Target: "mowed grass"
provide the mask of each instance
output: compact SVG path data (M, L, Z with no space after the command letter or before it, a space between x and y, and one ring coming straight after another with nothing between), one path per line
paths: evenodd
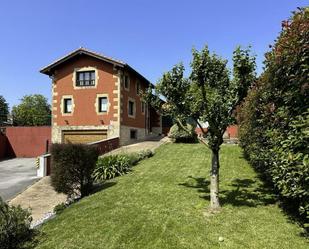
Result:
M127 249L150 248L162 249L167 248L187 249L194 248L283 248L308 248L309 244L305 238L300 236L301 228L288 219L277 205L274 197L258 178L256 174L242 157L241 149L237 146L229 145L222 146L220 157L221 166L220 191L222 207L221 212L212 215L206 210L209 203L209 183L208 179L210 164L210 153L201 144L167 144L158 148L154 157L143 161L129 174L105 183L104 189L86 198L66 209L63 213L47 223L41 229L42 233L37 248L123 248ZM221 236L225 239L222 243L217 239Z

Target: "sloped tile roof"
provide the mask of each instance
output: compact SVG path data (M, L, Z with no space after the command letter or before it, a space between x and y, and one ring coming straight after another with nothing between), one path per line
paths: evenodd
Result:
M69 53L57 60L51 63L45 67L40 70L41 73L48 75L52 75L53 69L68 60L78 55L84 54L98 59L118 66L122 68L127 68L137 74L152 85L146 78L126 63L123 61L109 57L104 55L82 47L79 48Z
M126 65L126 63L122 61L118 60L115 59L98 53L82 47L79 48L69 53L53 62L48 65L40 70L41 73L49 75L49 73L52 69L66 61L76 56L76 55L85 54L98 59L122 66L122 67Z

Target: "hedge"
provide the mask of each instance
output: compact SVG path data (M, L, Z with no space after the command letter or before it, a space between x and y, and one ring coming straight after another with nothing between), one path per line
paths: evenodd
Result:
M283 28L271 51L266 54L265 69L257 83L253 86L241 108L238 117L240 125L240 144L244 149L245 155L252 165L267 179L272 183L284 202L291 208L292 212L297 213L305 226L309 227L309 8L303 8L294 13L290 19L282 23Z

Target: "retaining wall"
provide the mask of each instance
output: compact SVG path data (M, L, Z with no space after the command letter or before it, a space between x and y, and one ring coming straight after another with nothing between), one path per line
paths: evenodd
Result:
M7 127L5 132L6 138L7 136L6 155L9 157L36 157L45 153L48 148L47 143L49 146L51 139L51 126L36 126L34 127Z

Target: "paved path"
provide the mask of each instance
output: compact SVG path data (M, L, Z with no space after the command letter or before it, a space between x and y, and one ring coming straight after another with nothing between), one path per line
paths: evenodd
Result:
M59 194L55 192L50 183L50 177L44 177L11 200L9 204L16 205L20 205L24 208L31 208L31 211L34 223L39 220L43 218L48 212L52 212L54 207L58 204L66 201L66 196L63 194ZM150 141L146 141L140 142L126 146L124 146L109 153L115 154L118 153L127 153L136 152L147 149L154 150L161 145L169 141L167 138L157 138Z
M123 146L119 148L108 153L106 154L112 154L129 153L138 152L144 150L151 150L153 151L161 145L167 142L169 142L169 140L167 137L161 138L163 137L157 137L150 140L138 142L134 144L126 145L128 146Z
M2 199L6 201L11 199L19 193L26 189L30 185L34 183L35 181L39 179L36 175L35 158L17 158L8 160L0 161L0 195Z
M37 182L32 185L23 192L15 197L10 202L11 205L19 205L23 208L28 209L26 208L31 208L31 212L34 223L35 222L43 218L48 212L52 212L54 207L55 206L66 201L66 195L55 192L53 188L50 183L50 178L51 177L47 176L42 178Z

